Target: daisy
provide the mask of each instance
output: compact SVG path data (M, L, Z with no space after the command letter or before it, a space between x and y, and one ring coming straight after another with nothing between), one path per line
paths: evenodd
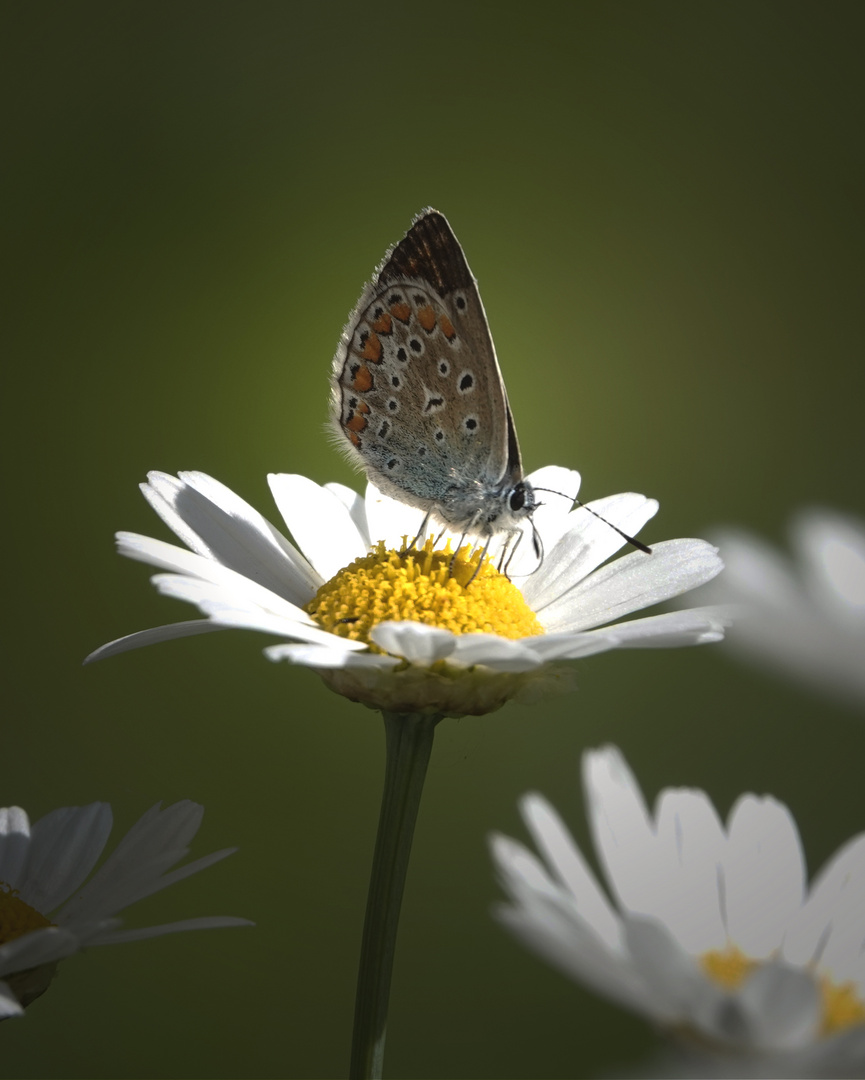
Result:
M583 755L583 780L593 840L612 901L598 883L555 810L537 793L523 797L521 811L541 858L508 836L496 835L491 840L494 861L509 901L496 909L496 917L527 946L569 976L673 1033L719 1051L744 1055L751 1063L742 1075L761 1074L767 1060L781 1065L781 1075L841 1072L865 1064L865 832L843 846L808 888L801 842L790 810L769 796L741 795L724 826L704 791L666 788L650 813L634 776L617 749L609 747Z
M622 618L705 583L722 569L716 549L701 539L679 539L654 544L650 555L636 550L602 566L625 542L610 524L633 536L658 510L658 502L630 492L589 503L606 521L552 493L534 513L533 525L544 554L538 557L530 540L511 548L506 575L495 569L502 541L487 560L446 533L438 546L417 536L423 515L368 486L365 498L341 484L318 485L301 475L269 475L271 491L294 543L228 488L201 472L184 472L175 477L153 471L141 491L185 547L128 532L117 534L119 553L162 569L151 581L161 593L195 604L206 618L143 631L104 645L87 659L99 658L158 641L232 627L258 630L284 639L265 650L267 657L313 668L336 692L379 709L442 716L488 713L512 697L533 698L544 685L561 685L567 676L560 663L621 647L666 647L717 641L723 634L724 618L712 609L679 611L621 622ZM579 474L550 466L528 477L535 487L576 494Z
M729 531L718 536L727 570L709 592L713 601L736 603L743 615L729 641L740 653L821 688L865 703L865 521L836 512L816 508L798 513L790 529L793 559L746 532Z
M171 867L188 854L188 845L198 830L204 810L199 804L185 800L163 809L157 803L133 826L90 880L84 883L102 853L113 825L110 804L97 802L84 807L64 807L51 812L31 826L27 813L17 806L0 809L0 1018L23 1014L23 1009L48 988L59 961L88 946L127 942L186 930L254 924L244 919L229 917L203 917L139 929L120 930L118 913L131 904L193 874L231 854L236 848L223 849L172 871Z

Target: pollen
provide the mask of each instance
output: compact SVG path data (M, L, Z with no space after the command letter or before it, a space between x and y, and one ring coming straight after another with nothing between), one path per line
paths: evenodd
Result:
M757 962L744 954L733 944L722 950L711 950L701 956L700 960L705 972L725 989L730 990L738 988L745 978L757 966Z
M852 982L838 984L825 975L817 975L817 979L821 993L822 1007L820 1034L826 1038L854 1026L865 1024L865 1003ZM733 944L723 950L712 950L700 956L700 962L705 972L726 990L737 990L760 963L748 957Z
M420 549L401 552L386 549L383 541L375 545L369 554L353 562L320 588L306 610L325 629L337 635L366 643L375 652L382 652L370 639L370 633L377 624L388 621L411 621L445 629L457 634L481 632L517 639L543 633L543 629L517 588L478 551L464 545L454 556L449 542L444 549L434 550L431 536Z
M824 975L820 980L823 1010L821 1033L825 1036L830 1036L854 1026L865 1024L865 1003L852 982L837 985Z
M27 933L53 925L46 917L22 900L17 890L13 889L4 882L0 882L0 944L4 944Z

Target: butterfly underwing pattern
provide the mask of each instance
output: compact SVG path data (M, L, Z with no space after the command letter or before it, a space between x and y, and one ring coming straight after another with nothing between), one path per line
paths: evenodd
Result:
M428 208L417 217L404 238L389 251L364 290L344 330L333 363L330 412L337 442L383 493L425 512L426 517L454 531L488 539L499 532L514 533L535 508L535 494L523 475L516 432L478 287L461 247L443 214Z

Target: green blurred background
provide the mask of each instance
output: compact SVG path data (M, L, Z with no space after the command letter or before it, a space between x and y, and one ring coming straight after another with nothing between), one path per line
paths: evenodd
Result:
M237 632L166 644L82 669L82 656L106 640L194 613L153 593L146 569L112 553L115 528L167 536L135 488L149 469L205 469L273 518L265 473L287 471L359 484L323 434L330 360L345 319L377 261L428 203L447 213L480 281L529 469L553 462L581 469L586 498L635 489L662 501L645 539L706 535L717 523L743 524L780 543L791 511L806 503L862 512L863 4L749 3L398 3L16 3L5 7L6 420L4 426L7 704L0 798L38 816L58 805L110 800L119 833L157 799L196 798L207 810L195 855L236 843L238 855L130 912L129 926L202 914L246 915L259 925L93 951L66 962L50 992L3 1032L5 1073L18 1076L334 1077L346 1071L357 955L382 774L383 736L377 715L330 694L312 673L263 660L264 636ZM775 793L796 813L812 870L864 823L865 715L740 665L717 647L672 652L608 654L579 664L576 694L440 726L411 865L394 982L386 1073L406 1077L567 1077L636 1062L655 1044L646 1026L577 988L521 950L488 917L497 893L484 842L491 828L522 835L515 799L529 788L547 793L586 842L577 766L582 748L612 741L621 746L651 797L669 783L706 787L724 813L741 790Z

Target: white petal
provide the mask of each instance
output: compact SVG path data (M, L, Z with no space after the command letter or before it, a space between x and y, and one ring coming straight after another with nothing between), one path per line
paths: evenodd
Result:
M573 907L572 903L554 884L538 862L523 846L504 836L495 835L490 838L493 857L498 869L500 882L513 899L513 905L497 905L493 915L529 948L562 972L603 994L640 1011L644 1011L645 991L619 947L618 953L611 951Z
M30 846L30 826L28 814L21 808L14 806L0 809L0 882L17 889L22 874L25 869Z
M611 622L630 613L669 599L706 582L719 573L723 566L716 549L705 541L684 539L663 542L653 546L651 555L637 551L623 557L597 571L586 580L573 586L546 607L543 613L543 624L547 630L581 630Z
M530 649L539 660L546 662L569 659L578 659L619 647L619 640L615 634L592 631L583 633L562 632L521 639L523 647Z
M186 487L177 477L155 470L148 472L148 482L139 485L140 490L152 508L169 528L193 551L205 557L211 557L211 553L207 545L193 528L191 528L175 508L175 500Z
M399 621L381 623L374 627L370 635L374 643L387 652L402 657L415 664L428 665L449 657L454 650L457 640L456 636L447 630L409 621Z
M722 530L715 535L725 567L725 573L718 583L719 588L732 594L731 599L759 599L763 604L783 610L801 602L801 591L795 581L791 563L771 546L747 533L734 530Z
M345 504L337 494L298 474L269 474L268 481L275 501L294 539L310 563L325 581L333 577L338 571L366 553L368 545Z
M366 515L370 539L372 544L383 540L388 548L402 549L404 536L410 542L417 536L424 518L424 512L396 501L381 493L374 484L368 483L366 495Z
M348 486L334 482L324 484L325 489L335 495L346 507L362 541L365 552L371 545L366 514L366 504L364 496Z
M792 921L782 946L782 954L790 963L805 966L818 959L836 915L846 909L851 910L857 906L855 898L858 883L865 879L865 834L860 834L845 845L834 855L813 882L808 899Z
M724 855L723 872L727 926L731 941L747 955L756 958L766 957L780 947L787 928L803 904L805 885L804 857L795 823L788 809L772 798L746 795L739 798L733 808L728 824L729 844Z
M275 591L263 586L258 582L255 574L242 574L225 566L211 558L199 555L186 549L152 538L129 532L117 532L116 537L118 554L186 576L194 577L246 593L250 591L262 597L277 597L284 603L300 606L307 604L315 594L315 589L309 589L307 583L309 567L304 575L298 574L289 562L284 563L279 588Z
M535 612L540 613L574 587L624 545L625 541L617 532L582 506L573 511L569 527L551 549L545 551L543 565L525 584L522 589L525 598ZM587 506L630 535L634 535L658 510L657 502L635 493L624 493L591 502Z
M123 910L138 901L205 869L235 852L236 848L223 849L169 871L170 867L188 854L188 848L178 838L169 843L157 835L154 850L144 849L141 854L130 854L131 848L125 848L113 863L115 852L79 894L74 897L58 916L59 924L75 930L79 922L99 925L98 921ZM98 933L91 937L78 933L90 945Z
M7 983L0 981L0 1019L15 1016L23 1016L24 1010L11 990Z
M726 842L722 824L712 803L703 791L691 789L665 789L658 797L655 814L657 841L654 880L646 881L646 891L654 887L654 894L643 910L655 912L684 949L693 955L724 947L727 938L719 886L719 873Z
M187 855L189 845L199 829L204 807L189 800L182 800L163 809L159 803L151 807L130 829L94 875L64 907L58 916L58 923L72 929L76 921L90 923L115 914L130 904L196 872L230 854L235 849L228 849L205 857L169 873L169 869Z
M832 977L835 982L842 983L852 980L858 985L860 994L865 998L865 876L861 872L861 867L857 867L855 872L851 872L837 896L830 924L823 940L819 960L819 969Z
M583 633L579 636L584 639L602 641L607 638L613 639L614 644L608 647L639 648L658 648L679 647L717 642L723 638L729 621L716 607L701 609L689 609L631 620Z
M652 870L655 849L654 832L642 794L634 776L618 749L609 745L597 751L585 752L582 763L583 785L594 843L611 889L626 910L644 912L646 874Z
M178 480L164 474L148 473L150 484L142 486L142 491L166 523L194 552L211 558L281 596L301 583L304 591L312 595L320 584L312 569L282 534L256 510L225 486L205 474L197 472L181 472Z
M567 890L573 895L578 911L599 937L612 950L620 950L621 922L594 877L569 832L552 805L539 794L530 794L520 799L520 809L524 820L538 848Z
M311 618L301 608L291 604L269 590L263 590L247 579L238 580L232 588L222 583L209 581L203 578L175 573L163 573L151 576L151 584L163 595L199 606L204 611L204 605L234 607L244 610L278 614L293 621L312 622Z
M353 668L364 667L383 670L396 666L401 662L395 658L365 651L342 651L334 648L317 645L281 644L267 647L264 651L266 657L275 662L286 660L293 663L314 668Z
M625 920L625 941L634 966L647 987L647 1007L657 1019L665 1023L682 1023L691 1018L699 1020L714 1009L722 995L720 990L705 977L693 958L679 946L668 930L655 920L638 917L630 917Z
M367 648L364 644L350 639L345 639L312 625L269 614L256 609L230 608L214 603L210 604L202 602L201 606L221 628L242 628L287 637L299 642L314 643L329 648L334 652L339 654Z
M628 911L659 920L685 951L696 954L727 943L719 893L718 868L725 846L724 831L713 807L704 792L685 789L666 789L659 797L654 823L649 817L639 788L620 755L586 755L587 794L593 810L593 824L607 873Z
M0 977L5 977L20 971L25 971L45 963L51 963L74 954L80 947L79 942L74 934L57 926L49 926L23 935L7 942L0 947Z
M541 489L538 493L538 505L533 513L541 515L540 521L545 521L554 515L566 517L571 512L573 503L579 493L582 478L578 471L555 465L546 465L526 475L526 479L534 488Z
M205 619L175 623L130 634L106 644L95 650L84 659L83 663L86 664L155 643L221 630L226 628Z
M556 897L561 891L538 858L522 844L502 834L492 833L489 838L491 854L497 869L499 880L503 888L516 900L521 901L524 897L534 894L550 897Z
M248 580L239 577L231 587L197 578L176 574L158 574L151 577L151 582L161 594L192 603L209 615L215 610L227 609L251 612L261 612L274 615L291 623L313 624L312 618L301 608Z
M516 673L534 670L541 665L540 659L532 649L527 647L520 641L506 639L494 634L478 633L470 633L457 637L452 657L454 661L467 666L483 665L498 671Z
M774 963L760 965L746 980L735 996L749 1019L754 1043L762 1049L780 1051L804 1048L814 1042L818 1036L821 1016L821 994L813 976L806 971Z
M828 511L814 510L799 515L792 529L793 542L798 551L806 577L805 584L813 600L828 609L828 614L848 620L860 631L865 617L865 528L859 519Z
M243 918L212 916L193 918L144 928L114 931L110 930L87 939L87 946L126 943L191 930L247 926L255 926L254 922Z
M31 831L31 841L26 870L19 886L22 898L33 907L44 913L50 912L66 899L85 880L101 854L112 828L112 814L109 804L97 802L84 807L64 807L49 813L34 824Z
M690 609L632 620L595 630L580 632L563 631L521 639L521 645L532 650L539 659L550 662L555 660L576 659L617 648L668 648L710 643L723 639L725 626L729 620L714 607L706 609Z
M519 587L523 588L528 577L540 569L532 538L535 531L540 538L542 551L551 551L563 534L573 523L571 516L572 505L580 489L580 473L557 466L546 466L525 477L527 481L538 488L536 507L531 516L531 523L524 526L522 538L513 555L508 561L508 577Z

